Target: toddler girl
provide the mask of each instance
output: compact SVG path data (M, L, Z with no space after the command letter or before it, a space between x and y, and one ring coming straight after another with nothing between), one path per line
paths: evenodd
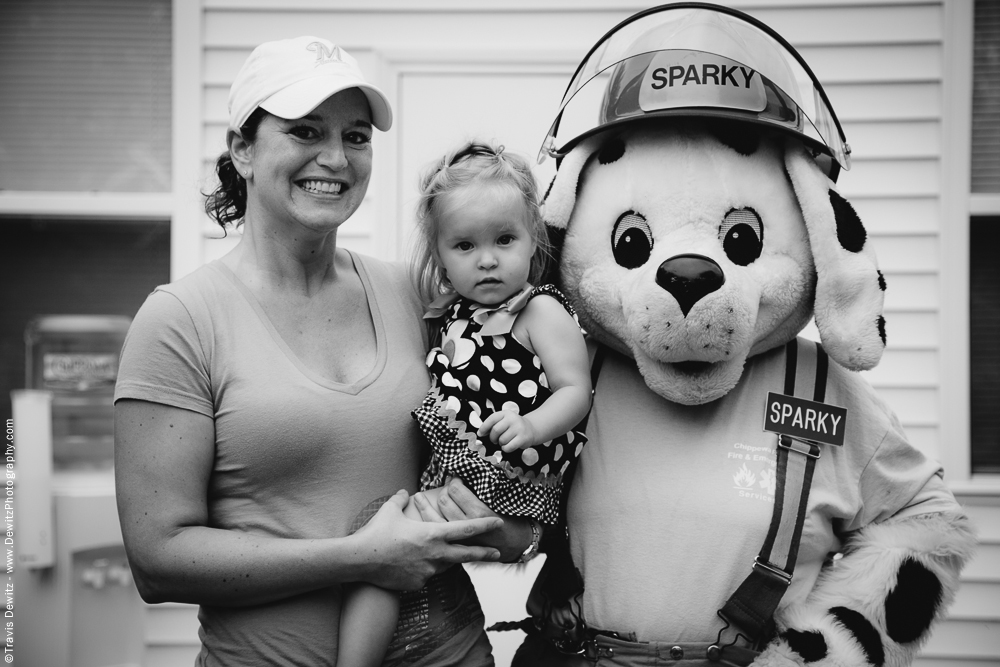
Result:
M426 360L432 376L432 388L413 414L432 447L431 459L421 478L421 490L436 507L436 489L456 475L496 513L530 518L533 539L526 556L534 555L541 524L554 524L558 516L562 475L581 450L587 438L573 429L589 411L591 392L586 346L571 307L553 286L532 287L542 274L547 253L546 233L537 204L537 190L527 161L500 148L471 142L441 159L422 179L418 216L420 247L414 268L419 288L430 308L426 317L440 322L439 341ZM397 622L398 595L364 584L346 592L341 626L339 666L379 665ZM411 502L405 513L412 518L421 518Z

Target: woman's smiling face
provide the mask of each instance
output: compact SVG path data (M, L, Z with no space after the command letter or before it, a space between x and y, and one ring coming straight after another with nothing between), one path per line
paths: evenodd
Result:
M284 119L268 114L261 123L253 144L248 148L252 173L249 180L247 218L281 226L300 226L323 235L334 230L355 212L364 198L370 178L372 165L372 130L370 110L366 97L359 89L352 88L333 95L304 117L297 119Z

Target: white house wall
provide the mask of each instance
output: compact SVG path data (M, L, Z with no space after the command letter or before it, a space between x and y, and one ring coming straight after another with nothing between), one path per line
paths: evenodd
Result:
M574 68L593 43L618 22L647 4L589 0L437 0L300 1L256 0L174 0L184 11L197 66L186 65L200 80L175 106L193 101L197 108L196 152L182 156L176 198L185 198L184 182L208 189L215 159L224 146L228 87L245 57L259 42L309 33L329 38L356 56L369 79L385 91L393 103L396 122L390 133L375 133L375 171L366 201L338 236L341 244L381 258L406 258L418 172L455 143L472 136L498 140L509 149L535 156ZM774 0L731 3L768 23L799 49L826 89L852 147L853 169L841 175L839 186L866 223L889 286L886 298L888 345L882 364L866 375L897 412L912 442L928 455L941 460L967 460L968 438L952 425L942 434L947 392L963 377L942 369L942 358L954 359L942 312L956 313L948 288L968 266L944 262L942 236L964 219L944 221L956 197L966 197L942 169L956 157L945 144L947 111L954 108L945 97L950 40L971 38L971 34L947 33L948 1ZM953 665L1000 660L1000 513L988 483L984 494L963 496L983 528L984 550L971 568L950 620L934 635L919 664ZM184 664L196 645L196 625L187 606L150 607L148 665ZM174 263L176 275L224 253L237 238L218 239L202 213L190 206L175 209L174 229L185 230L174 246L186 259ZM524 585L477 573L477 580L501 607L512 603L498 591ZM539 169L539 181L547 181L552 162ZM513 609L520 608L523 592L514 593Z

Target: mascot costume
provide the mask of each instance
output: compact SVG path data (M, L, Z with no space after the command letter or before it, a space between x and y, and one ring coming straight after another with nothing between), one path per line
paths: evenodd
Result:
M586 428L590 439L568 481L563 525L545 532L546 563L528 600L532 618L517 624L528 633L513 665L723 665L787 666L908 665L956 592L960 570L974 548L974 535L936 465L909 444L895 415L857 372L878 364L887 332L881 312L885 285L862 222L834 185L841 170L849 168L849 147L826 95L807 65L787 42L764 24L736 10L700 3L679 3L643 11L620 24L595 46L576 72L542 152L557 159L557 170L543 205L558 260L558 282L593 342L594 403ZM814 317L821 345L796 336Z

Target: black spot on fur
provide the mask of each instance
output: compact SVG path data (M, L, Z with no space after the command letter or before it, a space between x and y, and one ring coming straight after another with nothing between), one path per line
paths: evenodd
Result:
M600 164L605 165L615 162L623 156L625 151L625 143L620 137L613 137L604 142L599 151L597 157Z
M886 323L884 317L880 315L877 320L877 326L879 335L883 344L886 345L886 340L887 340L885 327Z
M877 270L878 276L878 284L881 291L886 291L887 285L884 276L881 271Z
M550 253L549 260L546 264L546 268L541 280L541 284L546 284L550 283L560 286L559 273L559 268L561 256L566 234L566 229L559 229L547 226L548 238L550 249Z
M880 635L876 628L860 613L845 607L836 607L829 610L836 620L847 630L854 635L864 652L868 661L876 667L880 667L884 664L885 656L884 649Z
M542 203L548 200L547 199L550 194L552 189L555 183L556 177L554 175L548 186L542 198Z
M921 637L931 625L942 599L942 586L936 575L914 559L908 558L900 566L896 585L886 598L886 625L888 636L898 643L912 642Z
M803 632L795 630L788 630L782 635L792 649L802 657L805 662L814 662L822 659L827 656L828 648L825 639L821 633L817 631Z
M761 140L761 134L751 125L744 123L728 122L719 120L708 124L708 130L722 143L742 155L749 156L758 150Z
M851 252L857 253L863 249L867 239L867 234L863 224L850 203L834 191L830 189L829 196L832 205L836 220L838 240L843 248Z

